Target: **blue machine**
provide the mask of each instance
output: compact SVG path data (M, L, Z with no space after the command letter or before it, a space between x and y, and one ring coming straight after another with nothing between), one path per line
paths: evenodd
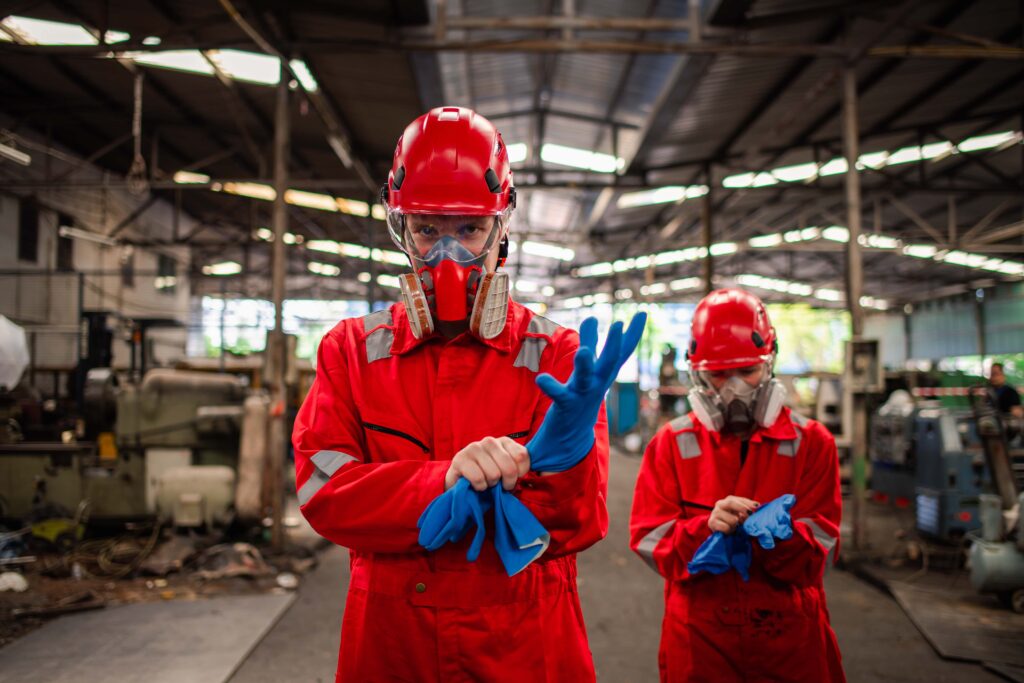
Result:
M914 436L916 467L915 487L916 523L918 530L936 538L953 540L981 527L979 512L979 497L988 483L988 474L973 414L969 411L944 408L921 408L914 415Z
M638 382L615 382L611 388L606 405L610 435L617 436L626 434L637 425L639 418L640 396Z

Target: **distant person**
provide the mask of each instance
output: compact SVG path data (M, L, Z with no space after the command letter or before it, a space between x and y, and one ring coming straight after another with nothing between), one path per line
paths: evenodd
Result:
M696 307L687 357L694 386L689 395L692 411L671 421L659 430L645 452L636 486L630 527L632 549L666 580L665 609L659 654L661 683L783 681L813 683L840 683L845 680L836 639L830 626L822 573L837 551L842 506L835 440L822 424L799 415L784 405L786 392L772 373L778 345L765 308L757 297L738 288L712 291ZM733 570L691 573L690 565L699 547L720 542L742 550L729 558ZM769 514L779 541L769 550L754 543L743 553L744 536ZM796 497L785 515L774 515L787 493Z
M1024 407L1021 403L1020 395L1014 387L1007 382L1003 363L996 362L992 364L990 372L989 381L996 396L998 410L1002 413L1009 414L1019 418L1024 416Z

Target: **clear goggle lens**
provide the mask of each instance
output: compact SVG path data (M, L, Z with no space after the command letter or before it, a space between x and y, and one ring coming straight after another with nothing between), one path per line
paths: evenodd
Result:
M422 260L441 239L447 236L456 240L465 250L464 257L452 259L459 263L470 262L489 252L505 233L511 216L511 206L496 215L405 214L388 206L387 211L387 223L390 236L398 248L414 259Z

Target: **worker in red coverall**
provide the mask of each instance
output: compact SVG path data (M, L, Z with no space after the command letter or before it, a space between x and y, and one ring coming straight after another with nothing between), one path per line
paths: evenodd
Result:
M510 300L508 276L500 267L507 252L509 219L516 200L507 151L498 131L485 118L466 108L436 108L411 123L400 138L383 197L392 238L410 256L415 272L401 277L402 302L364 317L342 321L323 338L318 351L316 380L298 415L293 436L300 508L318 534L351 550L351 582L343 620L337 680L356 683L383 681L512 681L516 683L594 681L595 675L577 592L575 554L605 537L608 452L607 422L602 407L594 429L594 445L582 460L568 471L542 475L532 472L525 443L536 432L551 402L534 383L538 373L549 373L563 383L572 371L580 336ZM429 554L418 542L417 520L428 504L462 477L479 491L497 483L514 492L550 533L550 545L539 559L509 578L489 542L476 562L466 562L469 537Z
M658 431L646 450L637 481L631 519L631 548L665 579L665 610L659 654L660 675L662 683L788 681L815 683L845 681L836 639L830 626L823 585L824 568L833 561L839 538L841 503L836 446L830 433L818 422L804 418L783 405L786 391L772 375L777 339L761 300L739 288L713 291L698 304L692 322L692 338L687 355L694 387L689 396L692 412L671 421ZM737 572L689 574L687 564L712 532L733 533L757 508L785 494L796 494L791 514L793 535L767 551L754 542L748 583Z

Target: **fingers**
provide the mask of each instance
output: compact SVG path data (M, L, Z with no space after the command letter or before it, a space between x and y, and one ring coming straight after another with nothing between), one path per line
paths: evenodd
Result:
M608 380L616 375L620 364L620 352L622 340L622 328L623 326L621 322L615 322L612 325L606 338L604 346L597 361L595 370L596 374L607 382Z
M516 485L520 477L525 475L530 469L530 457L526 448L508 437L486 437L485 439L470 444L457 453L446 476L446 487L450 487L459 477L464 477L475 490L483 491L499 483L507 490L512 490Z
M577 350L574 359L574 371L569 381L573 386L585 388L588 387L590 379L594 372L594 356L593 347L581 346Z
M759 503L753 500L736 496L729 496L717 502L716 507L720 506L724 509L735 514L748 516L759 507Z
M711 530L729 534L733 532L737 526L747 519L758 506L757 502L746 498L735 496L729 496L716 502L714 509L709 517L708 525Z
M552 400L557 401L565 397L567 393L566 385L560 382L548 373L544 373L537 376L535 381L538 387Z
M580 346L589 348L593 354L597 347L597 335L598 323L596 317L591 316L586 318L581 324L579 332L580 338Z
M621 350L621 362L624 363L627 358L631 355L636 348L644 332L647 320L647 315L644 311L634 315L624 335Z

